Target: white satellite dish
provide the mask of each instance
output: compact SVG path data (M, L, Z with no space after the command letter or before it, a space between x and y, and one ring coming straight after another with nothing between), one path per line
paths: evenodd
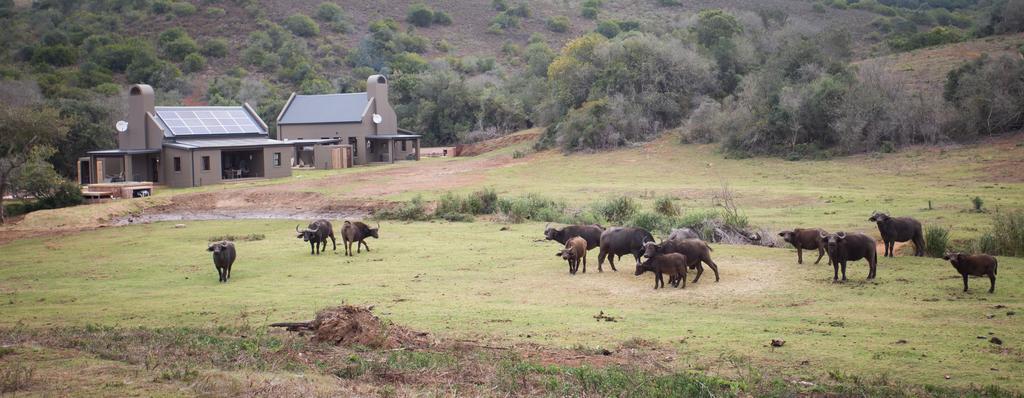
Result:
M379 114L373 114L372 119L375 124L380 124L382 121L382 116Z
M128 123L126 121L120 120L122 121L118 121L115 125L116 130L121 133L125 133L127 131L128 127Z

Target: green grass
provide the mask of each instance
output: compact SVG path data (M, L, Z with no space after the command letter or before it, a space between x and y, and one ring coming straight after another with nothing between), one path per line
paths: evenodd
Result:
M505 232L498 223L384 222L381 239L369 241L373 251L349 259L338 253L310 257L307 246L293 237L291 221L244 221L188 222L186 229L163 223L103 229L58 237L21 240L0 247L1 326L37 328L94 324L122 327L210 327L311 319L317 309L341 303L373 304L377 313L397 323L451 337L508 339L557 346L613 346L631 338L653 339L678 351L676 366L715 370L725 358L741 357L759 366L771 366L792 377L826 381L832 372L952 387L994 384L1021 392L1024 381L1011 375L1024 373L1024 355L1017 344L1024 339L1021 317L1005 315L1024 306L1022 259L1002 258L996 294L986 294L987 281L973 279L970 293L961 293L959 278L948 263L937 259L905 257L882 259L877 282L865 282L866 265L856 262L849 268L850 283L832 284L829 266L796 265L792 250L716 245L714 255L723 275L719 284L708 276L684 289L653 290L650 276L633 277L631 263L624 259L617 272L598 274L592 257L586 274L569 276L564 262L553 257L558 245L534 240L541 238L542 223L515 224ZM237 242L238 256L229 284L218 284L206 244L210 236L245 233L265 234L263 241ZM444 366L444 357L401 357L393 360L411 368ZM991 333L1007 342L1000 348L975 337ZM593 316L601 311L619 318L619 322L595 322ZM766 347L773 337L788 341L781 350Z

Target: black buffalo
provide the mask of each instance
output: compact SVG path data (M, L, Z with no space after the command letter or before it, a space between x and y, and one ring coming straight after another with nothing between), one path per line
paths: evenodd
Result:
M876 223L885 246L885 252L883 256L894 257L894 246L895 242L902 242L913 241L915 248L914 256L924 256L924 249L925 243L922 226L920 222L910 217L891 217L884 213L878 212L874 212L868 220Z
M672 229L667 239L670 240L696 239L700 239L700 235L693 229L688 227L683 227L685 228Z
M599 225L570 225L559 229L552 227L546 227L545 232L545 236L546 240L553 240L564 245L572 238L579 237L583 238L587 243L586 249L589 250L599 246L601 234L604 232L604 228Z
M371 228L363 222L356 221L356 222L345 221L342 232L344 247L345 245L346 255L352 256L351 249L352 242L357 245L357 253L361 253L361 246L365 246L367 251L371 251L365 240L370 237L377 239L379 238L379 222L376 228Z
M839 232L828 234L822 232L819 237L824 241L829 258L834 268L834 281L838 279L840 267L842 271L842 280L846 282L846 265L848 261L855 261L863 259L867 261L869 266L868 280L876 278L877 260L877 254L876 243L874 239L864 234Z
M236 251L233 243L228 241L222 241L218 242L212 243L208 246L208 251L212 252L215 267L219 275L219 282L223 282L226 283L230 277L231 268L236 257Z
M599 272L603 272L602 265L607 256L613 271L617 271L614 262L614 256L620 257L626 254L632 254L636 260L636 264L640 264L641 257L644 251L644 243L654 241L652 234L644 229L631 227L615 227L605 230L600 237L600 248L598 260Z
M681 240L666 240L658 244L652 241L644 245L644 256L651 258L660 255L670 253L675 253L682 254L687 260L687 267L697 271L693 284L698 281L704 271L701 263L707 264L715 274L716 278L716 282L720 280L717 264L711 259L710 252L714 250L704 241L697 239L685 239Z
M330 238L333 248L332 250L336 250L336 243L332 225L330 222L324 219L318 219L309 224L307 228L303 230L299 230L299 225L296 226L297 237L310 244L311 248L311 255L315 254L319 255L321 251L326 251L326 239Z

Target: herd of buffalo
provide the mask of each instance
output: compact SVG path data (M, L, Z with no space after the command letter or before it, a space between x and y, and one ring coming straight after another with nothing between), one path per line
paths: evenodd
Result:
M677 287L685 287L687 269L696 270L696 275L692 283L698 282L704 270L702 264L706 264L715 273L716 283L719 279L718 265L711 259L712 248L690 228L674 229L666 240L657 243L650 232L640 228L628 227L605 228L599 225L571 225L561 228L545 227L545 239L555 241L565 246L556 255L568 261L570 274L576 274L581 264L585 273L587 252L598 247L598 271L603 273L603 264L606 258L615 271L615 258L631 254L636 262L635 276L651 271L655 278L655 288L664 287L663 275L668 275L670 284ZM876 278L878 262L876 240L864 234L840 232L831 233L819 228L798 228L777 233L783 240L797 248L798 263L803 264L802 250L818 250L817 265L827 253L829 263L834 269L833 280L838 282L841 271L843 281L847 280L846 273L847 262L865 260L869 267L867 279ZM921 223L910 217L891 217L884 213L874 212L868 220L877 224L884 246L883 256L894 257L895 242L913 242L915 256L924 256L925 240ZM946 253L943 259L948 260L963 277L964 291L968 291L968 276L987 276L990 280L989 293L993 293L998 263L994 257L983 254Z
M599 225L571 225L560 228L545 227L545 238L559 243L565 247L556 254L568 262L570 274L576 275L581 264L586 273L588 251L598 247L598 271L602 272L605 259L616 272L615 261L625 255L633 255L635 262L635 276L650 272L655 276L655 288L664 287L663 275L668 275L670 285L685 288L688 269L697 272L692 283L697 283L704 271L703 265L707 265L714 272L716 281L720 280L718 265L711 259L712 248L691 228L673 229L668 238L658 243L649 231L633 227L615 227L605 228ZM878 263L875 239L861 233L829 232L819 228L797 228L778 233L783 240L796 248L798 263L803 264L803 250L818 250L817 265L827 253L829 263L834 269L833 280L837 282L841 270L843 281L847 280L846 273L847 262L865 260L869 265L868 279L875 279ZM882 256L893 257L895 242L913 242L916 256L924 256L925 241L921 223L909 217L891 217L884 213L874 212L868 220L877 224L885 248ZM943 259L948 260L963 277L964 291L968 291L968 276L987 276L990 280L989 293L993 293L998 264L994 257L983 254L946 253ZM325 251L328 238L336 251L336 243L332 224L328 220L320 219L312 222L304 229L296 228L297 238L309 243L312 256ZM371 250L365 240L371 237L378 240L380 225L373 229L363 222L344 221L341 231L346 256L352 256L352 244L356 244L356 253L361 253L361 247ZM236 254L235 245L227 240L209 244L220 282L227 282Z

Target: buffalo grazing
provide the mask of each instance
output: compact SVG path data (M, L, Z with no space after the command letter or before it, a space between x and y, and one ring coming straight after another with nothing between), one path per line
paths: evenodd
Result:
M855 261L863 259L867 261L869 266L869 274L867 279L874 279L876 276L877 260L877 254L876 243L874 239L866 235L859 233L852 233L838 232L829 234L822 232L819 236L825 242L826 248L830 261L834 268L834 281L838 280L839 271L841 266L842 274L842 280L846 282L846 266L848 261Z
M643 263L637 264L636 268L635 275L639 276L646 272L653 272L655 276L655 282L654 289L658 289L660 285L663 289L664 285L663 275L668 273L670 285L678 287L681 281L682 285L681 288L685 288L686 284L687 260L685 256L677 253L660 254L647 258Z
M219 282L227 283L229 278L230 278L231 268L236 257L236 251L233 242L227 241L221 241L219 242L211 243L207 250L212 253L214 264L219 276Z
M698 282L703 272L702 263L706 264L715 272L716 282L720 280L717 264L711 259L710 252L713 251L707 243L698 239L685 239L683 240L666 240L658 244L652 241L645 244L644 249L644 256L651 258L661 254L674 253L678 253L684 255L687 260L687 268L696 269L697 273L692 283Z
M380 226L378 222L377 228L371 228L363 222L355 222L345 221L342 230L343 243L345 247L345 253L349 256L353 256L351 249L352 242L357 245L357 253L361 253L361 246L365 246L367 251L371 251L365 240L370 237L377 239L379 238L379 230Z
M925 241L921 223L914 219L909 217L891 217L884 213L875 211L868 220L876 223L885 246L884 256L890 257L894 257L894 246L895 242L902 242L913 241L915 248L914 256L924 256Z
M617 271L614 262L614 256L620 257L627 254L631 254L635 257L636 264L640 264L641 255L643 254L645 242L654 242L652 234L644 229L631 227L613 227L606 230L601 234L600 241L600 248L598 262L599 272L603 272L602 265L607 256L613 271Z
M601 234L604 232L604 228L599 225L570 225L559 229L549 226L545 228L545 236L546 240L553 240L564 245L571 239L575 237L582 237L586 243L586 251L599 246Z
M330 238L334 250L336 250L336 243L332 224L328 221L324 219L319 219L310 223L306 229L300 231L298 224L296 227L297 237L310 244L311 248L311 255L315 254L319 255L321 251L325 251L327 238Z
M990 286L989 293L993 293L996 279L997 269L998 263L996 258L992 256L984 254L971 255L955 252L944 254L943 259L950 261L956 270L962 275L964 287L964 292L968 292L968 276L988 276L990 280Z

